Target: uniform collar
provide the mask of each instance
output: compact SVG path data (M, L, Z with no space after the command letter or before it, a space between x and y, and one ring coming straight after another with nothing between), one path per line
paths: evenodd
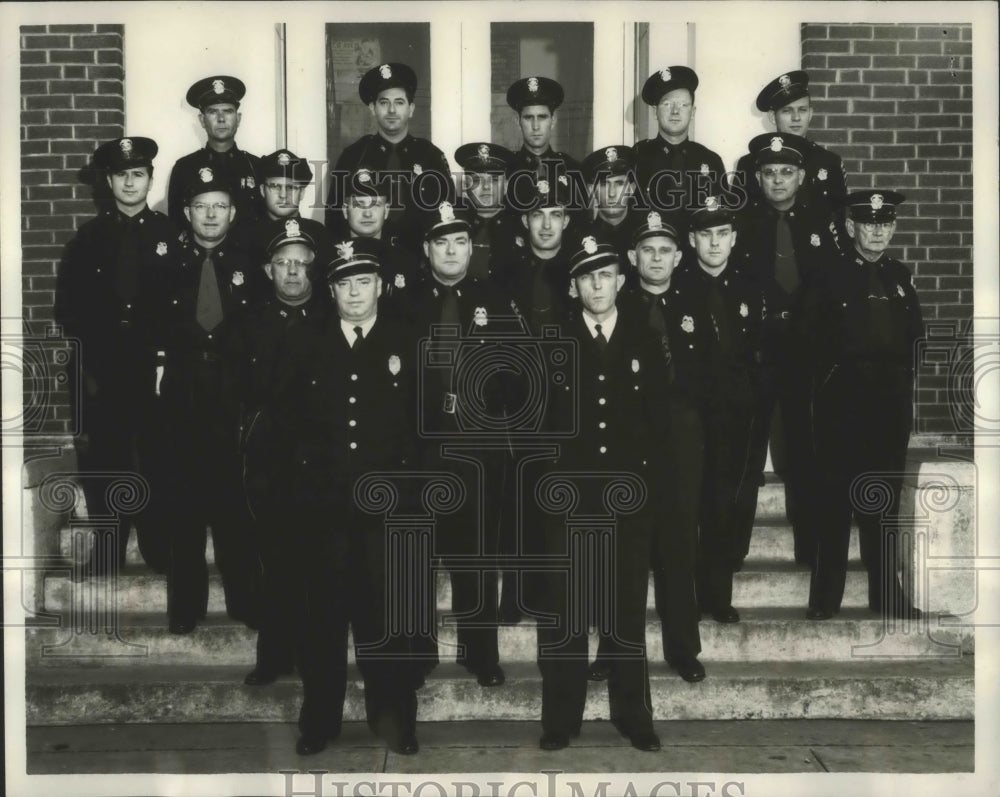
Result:
M673 144L666 140L662 133L658 132L656 139L659 145L673 149L682 149L689 144L690 140L687 136L680 142L676 144Z
M605 338L609 341L616 327L618 318L618 310L616 305L611 316L603 322L598 322L591 317L585 310L581 312L581 316L592 338L596 337L597 333L596 328L597 323L601 323L601 331Z
M220 158L225 157L230 158L235 157L236 154L240 152L238 145L234 142L232 147L224 152L220 152L212 148L206 142L204 149L209 153L210 157L216 157Z
M362 330L362 338L366 339L371 331L377 320L377 314L364 322L359 324L340 318L340 328L349 346L353 346L356 336L354 329L356 326L360 326Z
M387 150L393 147L399 149L403 149L413 138L409 132L398 142L391 142L378 132L374 134L379 145Z
M151 215L152 211L147 204L141 211L133 216L129 216L123 213L115 206L110 212L115 218L116 222L124 226L133 225L144 224L147 217Z

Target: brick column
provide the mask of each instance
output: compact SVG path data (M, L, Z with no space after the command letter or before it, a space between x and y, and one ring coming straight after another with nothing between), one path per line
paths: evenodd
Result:
M26 334L43 335L53 320L58 265L64 245L84 221L96 214L89 169L92 153L101 142L124 134L124 110L123 25L78 25L21 26L21 132L22 290ZM68 389L56 380L58 347L45 346L48 385L44 418L40 418L36 433L55 434L70 432ZM25 403L37 397L38 384L25 376Z
M829 145L844 158L850 189L878 186L901 190L906 196L891 251L911 268L929 329L954 329L956 346L970 329L973 312L972 238L972 30L970 24L805 24L801 27L802 67L810 73L810 89L816 110L811 127L817 141ZM924 367L918 375L918 432L968 432L972 429L955 417L954 360Z

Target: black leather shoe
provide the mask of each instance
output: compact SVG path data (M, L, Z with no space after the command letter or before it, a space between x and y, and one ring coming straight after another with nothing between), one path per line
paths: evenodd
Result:
M682 679L688 682L694 683L702 681L707 676L703 665L698 661L696 657L688 655L679 655L667 660L668 665L680 675Z
M415 733L403 733L395 740L389 744L391 750L401 755L413 755L419 752L419 745Z
M645 752L654 752L661 750L661 744L657 735L652 730L628 735L632 747Z
M258 666L244 677L244 684L251 686L261 686L275 682L280 675L289 674L293 668L287 668L276 670Z
M325 749L327 745L327 737L323 735L303 734L296 743L296 754L303 756L314 755Z
M542 735L539 744L540 749L551 751L563 749L569 746L569 738L566 734L555 732L547 732Z
M711 612L712 618L717 622L726 624L739 622L740 616L736 609L732 605L717 609Z
M832 619L832 612L825 609L813 607L809 607L806 614L806 619L813 621L820 621Z
M197 622L193 620L183 620L171 619L169 623L169 630L171 634L182 635L191 633L197 627Z
M476 676L479 685L485 687L492 687L501 685L505 683L505 674L502 668L497 664L491 664L482 666L473 670Z
M589 680L597 682L607 680L610 674L611 668L610 662L600 659L596 659L590 666L588 672L588 676Z

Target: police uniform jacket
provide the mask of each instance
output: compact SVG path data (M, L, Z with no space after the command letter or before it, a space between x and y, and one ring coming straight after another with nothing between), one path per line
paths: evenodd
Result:
M241 226L249 225L261 215L261 198L259 192L257 175L260 167L260 158L240 149L235 144L226 152L218 152L208 146L177 159L170 176L167 199L169 216L180 229L186 228L187 223L184 213L184 194L187 187L198 181L198 173L201 168L209 167L218 175L222 175L234 191L232 198L237 211L235 223Z
M835 153L812 141L805 139L809 145L803 154L803 168L807 174L800 190L805 198L822 206L837 219L838 227L842 224L844 204L847 195L846 172L841 157ZM753 154L747 153L741 157L737 163L733 182L740 177L743 181L743 186L751 202L764 201L762 190L756 178L757 168Z
M107 210L83 225L67 247L60 272L60 286L56 313L69 334L80 338L83 350L83 369L97 377L114 374L136 376L135 371L142 361L150 366L146 375L152 384L155 352L166 348L166 299L178 275L177 261L180 250L177 228L166 216L147 207L133 217L122 214L117 209ZM134 297L122 298L117 287L118 260L123 238L129 229L134 233L137 283Z
M454 345L454 363L462 357L474 354L489 359L482 352L481 347L501 347L509 343L509 334L512 329L521 329L517 325L519 312L516 303L504 296L493 284L467 276L451 288L457 301L460 336ZM420 427L433 433L459 432L462 428L458 414L444 411L447 394L455 394L458 402L470 401L470 397L463 394L463 386L450 377L456 372L454 367L427 367L427 360L421 360L422 376L419 399ZM418 339L432 338L433 326L442 324L442 309L447 289L428 273L411 286L397 294L399 311L412 327ZM483 399L491 416L501 415L511 387L503 376L496 379L489 379L484 389ZM436 446L436 441L431 441L431 447Z
M316 330L299 326L290 334L285 366L290 373L276 410L288 430L290 463L301 491L300 499L313 508L340 510L351 500L355 479L369 471L411 469L415 461L414 391L417 363L417 349L413 330L398 320L379 315L369 332L354 348L347 342L338 313L331 312Z
M403 237L400 243L407 246L414 245L420 239L417 220L411 216L418 209L415 198L410 196L412 182L425 172L436 172L441 178L428 177L418 183L422 208L435 207L445 198L454 201L454 187L448 162L443 152L431 142L408 134L395 147L403 175L401 184L392 198L402 202L404 208L401 215L398 211L389 214L385 230ZM343 192L345 176L358 168L365 167L375 172L386 171L393 145L377 133L364 135L343 150L335 165L325 212L325 224L333 236L346 235L347 226L342 211L344 200ZM443 188L448 192L444 198L439 195Z
M680 351L686 343L694 343L695 349L688 349L693 355L699 344L708 351L703 352L704 384L706 405L710 407L749 406L753 403L753 393L760 354L762 325L768 311L760 287L730 263L719 276L713 277L698 266L675 272L671 286L673 324L679 319L679 332L674 326L676 343L671 352Z
M523 145L514 155L507 171L508 175L512 175L518 172L529 172L535 174L542 179L549 179L548 169L553 169L551 177L556 178L560 174L572 175L581 173L581 166L579 162L565 152L557 151L549 147L546 151L539 155L534 154ZM559 166L547 166L550 162Z
M656 209L665 211L693 209L696 205L695 200L703 184L707 195L718 196L721 189L725 168L720 156L700 143L687 139L673 146L660 136L637 142L635 147L636 173L639 191L646 202ZM656 178L663 171L676 171L684 174L681 178L668 177ZM685 204L682 208L677 204L681 195ZM678 192L675 196L670 190Z
M913 370L915 344L923 335L922 313L908 267L885 253L873 264L855 252L820 268L804 294L800 325L815 356L818 377L822 378L838 365L858 365L877 369L890 366Z
M574 437L560 439L559 465L570 469L629 470L656 477L663 466L662 455L666 445L667 419L663 406L670 388L666 356L659 339L649 332L645 317L619 305L618 320L602 356L580 313L563 325L563 335L574 340L578 349L578 380L569 380L560 388L552 388L550 411L565 419L578 411L578 432ZM566 423L552 419L547 428L558 428Z
M495 280L503 293L510 296L527 322L532 334L539 335L544 325L557 324L571 317L575 307L569 293L570 282L568 259L565 246L551 259L541 259L528 247L523 251Z
M471 275L481 280L500 275L511 262L523 252L525 229L520 220L520 216L506 209L489 218L484 218L474 214L470 220L473 250L470 271ZM520 239L520 246L516 243Z
M777 283L775 268L777 229L779 214L768 202L762 200L751 205L738 216L737 223L738 234L732 260L740 271L757 283L765 298L768 311L765 338L764 357L769 359L785 346L780 339L786 330L789 319L795 315L803 287L822 265L840 258L839 239L834 231L833 221L829 212L823 205L809 201L798 195L794 205L786 212L800 283L800 287L790 295Z

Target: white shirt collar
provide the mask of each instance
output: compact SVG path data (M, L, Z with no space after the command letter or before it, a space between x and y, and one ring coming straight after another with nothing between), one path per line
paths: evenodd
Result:
M601 331L605 338L610 340L616 325L618 316L618 311L616 306L610 317L601 323ZM582 313L583 319L592 337L596 338L597 332L595 328L598 322L585 310Z
M342 331L349 345L353 346L356 336L354 329L355 326L360 326L362 329L362 338L367 338L377 319L377 315L360 324L341 319L340 323Z

